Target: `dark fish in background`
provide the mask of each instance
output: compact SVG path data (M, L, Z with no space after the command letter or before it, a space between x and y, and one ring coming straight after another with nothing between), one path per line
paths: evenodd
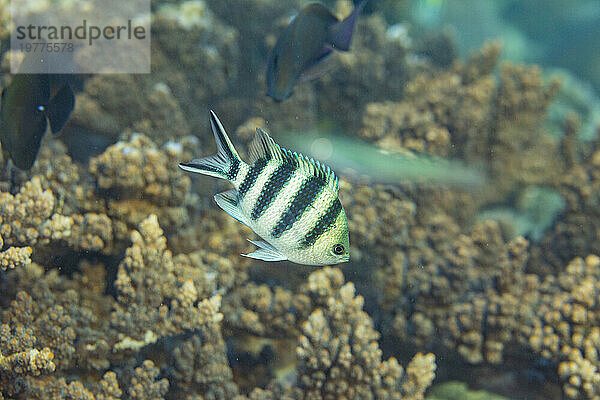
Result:
M46 132L48 121L53 134L57 134L67 122L75 104L75 97L69 82L71 75L49 74L15 74L9 86L2 91L0 109L0 140L4 154L8 156L19 169L29 170L35 162L43 136Z
M308 79L311 74L311 70L315 70L318 64L331 54L333 50L348 51L350 46L355 24L362 9L368 0L363 0L346 19L341 21L321 4L313 3L304 8L282 32L269 56L266 73L267 95L277 101L281 101L290 97L294 87L302 78Z

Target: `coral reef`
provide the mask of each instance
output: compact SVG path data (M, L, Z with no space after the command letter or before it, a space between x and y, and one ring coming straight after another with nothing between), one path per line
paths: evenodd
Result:
M162 149L158 149L152 141L144 135L134 134L129 141L117 143L107 148L105 152L90 160L89 170L96 183L97 190L102 191L107 199L106 210L109 216L121 221L128 227L136 226L149 214L157 214L164 225L174 229L182 227L189 218L185 203L191 184L190 177L171 167L184 156L184 148L181 144L173 145L166 144ZM118 231L127 232L127 227L114 227Z
M575 257L590 254L599 254L597 226L598 218L598 186L600 182L600 154L597 141L579 144L572 141L577 134L578 122L574 119L569 119L565 127L565 134L562 145L565 161L571 165L554 185L565 201L566 206L561 218L556 221L541 241L537 256L542 259L538 263L546 262L558 269ZM550 249L550 251L543 251L543 249Z
M558 373L562 382L565 395L569 398L597 398L600 394L600 380L598 352L600 341L600 333L598 317L599 306L597 300L600 287L600 256L590 255L584 259L578 258L572 260L558 277L548 276L539 283L539 293L531 304L536 315L523 332L524 338L533 351L541 354L544 358L559 362Z
M115 286L117 290L117 303L111 317L111 324L119 332L122 337L116 346L121 349L131 346L135 349L140 341L144 343L150 342L152 338L170 336L189 330L196 330L220 322L223 317L219 311L222 296L218 294L207 298L207 294L217 290L216 283L212 289L206 272L202 275L193 270L182 268L176 268L171 252L166 248L166 240L158 224L157 217L153 215L141 222L139 230L132 233L132 246L128 248L118 270ZM213 272L212 279L217 278Z
M549 182L556 180L562 170L560 166L545 164L559 159L556 145L541 127L547 107L558 89L558 81L553 81L545 88L539 68L506 64L501 68L500 79L497 84L492 74L498 60L500 51L499 43L490 43L472 55L467 63L458 61L447 71L426 72L418 75L406 85L403 101L366 104L360 135L389 149L405 149L437 155L459 157L466 160L487 163L491 176L494 180L494 197L503 197L506 192L514 189L518 185ZM521 136L519 132L529 132Z
M399 398L413 399L422 398L424 391L431 383L435 375L435 359L432 354L424 355L418 353L404 371L394 358L381 362L381 354L376 341L380 335L373 329L371 319L362 311L363 301L362 296L355 296L354 284L348 283L339 289L335 295L328 298L326 307L313 312L303 326L297 353L299 360L298 375L298 388L292 390L294 398L321 398L325 399L344 398Z
M0 167L0 398L23 399L405 399L423 399L435 380L457 379L483 389L492 370L512 380L493 389L505 395L527 397L524 377L535 380L538 398L600 398L600 369L598 207L600 150L592 103L581 127L576 114L545 119L559 86L534 65L500 64L500 42L489 43L465 60L458 60L447 33L423 37L407 25L390 25L377 2L370 2L359 19L350 52L335 52L329 60L332 69L316 81L299 84L292 98L278 104L264 97L264 65L271 45L304 3L296 0L153 1L152 75L86 75L77 82L77 105L62 137L45 137L37 160L30 172ZM256 127L267 128L281 140L316 128L339 133L350 141L355 135L387 151L457 159L484 169L488 180L473 189L419 183L377 184L377 177L340 173L340 197L349 218L352 262L342 268L309 269L287 263L267 264L239 256L249 249L253 232L217 208L211 196L228 185L179 171L176 163L215 153L206 113L209 108L217 110L244 160ZM464 384L432 389L432 398L484 395L466 392ZM351 1L326 1L326 5L340 18L351 13ZM576 86L558 95L595 99ZM408 9L407 2L395 3L395 12ZM0 21L5 19L6 4L0 0ZM450 364L466 365L468 373Z
M27 246L25 247L9 247L5 250L0 253L0 269L5 270L15 268L15 267L29 264L31 262L30 257L32 253L31 247ZM0 235L0 248L3 248L3 240Z
M310 298L316 308L302 325L296 349L297 362L294 385L286 388L274 381L268 390L256 389L249 394L250 399L288 398L293 399L334 399L338 398L357 399L385 398L410 399L424 399L423 394L435 377L435 355L417 353L404 370L394 357L382 362L382 353L377 343L380 334L374 329L372 319L362 310L364 301L361 295L356 295L354 285L350 282L343 285L343 275L339 269L326 268L311 274L303 288L304 297Z
M338 53L333 56L331 71L316 82L318 107L321 115L328 116L336 115L341 119L340 123L345 126L355 126L361 116L355 110L361 110L366 103L384 99L392 101L397 100L403 95L404 87L412 71L407 65L407 54L410 48L410 39L402 35L395 35L386 29L387 25L381 16L377 15L363 15L359 20L352 40L352 51L345 53ZM336 5L336 14L342 17L349 15L352 9L350 2L338 1ZM339 97L348 100L343 102L338 101Z
M21 188L19 193L15 196L5 192L0 193L0 203L2 204L0 218L1 225L0 229L6 245L21 244L35 245L39 243L46 244L53 240L58 240L70 236L70 232L73 221L69 218L54 212L55 208L55 198L50 190L42 190L41 183L39 177L35 177Z

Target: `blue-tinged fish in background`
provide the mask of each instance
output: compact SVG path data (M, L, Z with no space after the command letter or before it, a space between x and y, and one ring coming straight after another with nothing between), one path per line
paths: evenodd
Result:
M348 51L350 46L355 25L361 11L368 0L363 0L346 19L341 21L321 4L313 3L304 8L282 32L269 56L266 73L267 95L277 101L285 100L291 96L295 85L304 78L308 78L317 65L330 55L333 50Z
M39 150L42 138L46 131L49 120L52 133L56 134L64 127L75 105L75 97L69 82L71 75L47 74L15 74L9 86L2 91L0 109L0 140L4 154L20 169L27 170L33 166Z

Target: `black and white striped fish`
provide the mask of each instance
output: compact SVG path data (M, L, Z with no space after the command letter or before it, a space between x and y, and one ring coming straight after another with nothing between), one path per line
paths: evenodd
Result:
M249 150L250 165L241 160L215 113L210 110L210 122L217 144L218 151L216 155L178 164L182 169L228 180L236 188L216 195L214 200L222 209L258 234L265 241L250 241L260 248L245 256L266 261L288 260L296 263L310 265L328 265L347 262L349 258L349 240L347 218L338 196L338 179L328 167L310 158L282 148L263 130L259 128Z

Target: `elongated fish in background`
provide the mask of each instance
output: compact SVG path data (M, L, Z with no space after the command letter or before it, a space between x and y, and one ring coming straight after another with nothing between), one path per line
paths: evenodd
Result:
M349 240L347 218L338 196L338 179L330 169L317 161L282 148L263 130L259 128L249 150L251 165L242 161L229 139L215 113L210 111L210 122L217 144L218 151L216 155L179 164L182 169L228 180L236 188L216 195L214 200L223 210L258 234L265 241L250 241L260 248L245 256L266 261L288 260L299 264L314 265L326 265L342 263L349 261Z
M9 86L2 91L0 106L0 140L3 152L9 157L18 168L25 170L30 169L34 163L38 153L43 135L46 131L49 120L52 133L56 134L64 127L75 105L75 97L69 83L69 76L48 74L15 74Z
M281 101L290 97L296 84L303 78L308 79L318 67L323 60L330 55L333 50L348 51L350 46L355 24L362 9L368 0L363 0L346 19L340 21L323 5L316 3L311 4L304 8L282 32L269 56L266 73L267 95L277 101Z

